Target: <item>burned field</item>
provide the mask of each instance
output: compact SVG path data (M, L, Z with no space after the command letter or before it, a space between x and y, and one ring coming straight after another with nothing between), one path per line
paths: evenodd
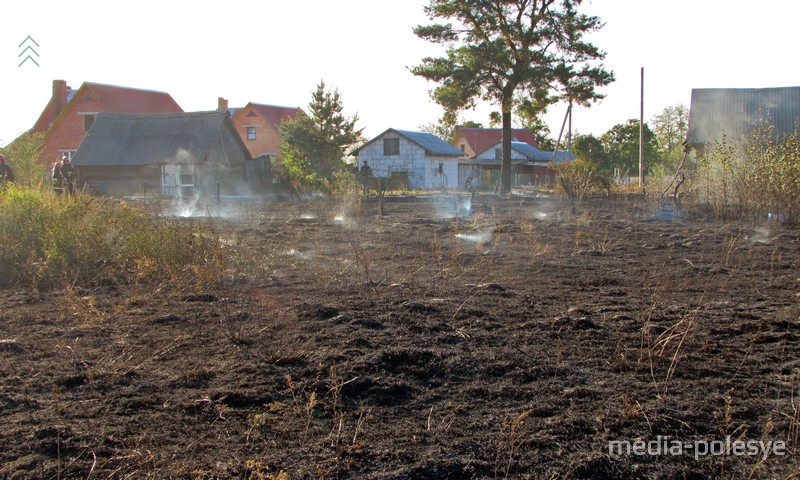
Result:
M666 223L636 204L592 205L571 217L566 206L540 199L502 200L479 199L470 219L457 218L429 200L389 203L384 220L367 215L374 206L365 203L361 219L343 216L337 205L321 200L248 206L239 219L186 219L203 223L230 248L252 251L252 270L240 264L219 287L147 289L123 286L38 292L15 290L0 291L0 445L0 475L4 478L366 478L370 479L463 478L785 478L797 473L800 433L800 231L776 224L755 225L690 219ZM636 454L609 452L609 441L650 441L661 437L685 442L739 440L785 443L785 449L756 455Z

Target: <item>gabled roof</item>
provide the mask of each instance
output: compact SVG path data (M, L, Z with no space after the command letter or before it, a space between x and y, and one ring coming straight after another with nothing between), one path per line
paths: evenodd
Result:
M112 112L129 112L133 113L142 112L158 113L163 112L183 112L183 110L168 93L164 92L86 82L80 88L89 90Z
M54 120L54 102L57 100L51 96L45 108L42 112L31 130L32 133L46 132L53 122ZM67 86L67 92L66 103L68 104L72 99L77 91Z
M503 136L502 129L480 128L464 128L456 125L456 134L460 131L464 140L466 141L474 152L482 152L501 141ZM526 129L512 129L512 141L527 143L538 148L538 143L531 132Z
M389 133L393 132L403 137L424 149L427 154L438 156L452 156L456 157L465 156L465 153L438 137L430 133L424 132L419 132L400 130L390 128L385 131L357 149L360 150Z
M67 93L66 103L59 114L53 119L53 103L56 99L52 98L32 129L33 132L44 132L61 121L69 110L74 100L81 92L88 91L111 112L127 112L132 113L157 112L183 112L183 110L168 93L151 90L147 90L94 83L84 82L78 90L67 87Z
M516 160L512 159L512 164L516 163L533 162L548 162L553 160L557 163L561 163L575 159L575 157L571 152L563 151L558 151L554 158L553 151L544 151L527 143L521 142L511 142L512 149L524 157L524 160ZM474 156L477 157L490 150L494 150L502 147L502 140ZM478 160L477 163L482 164L491 164L491 162L500 162L500 160L488 159L490 160Z
M712 144L723 139L723 135L735 143L752 132L754 126L766 120L774 127L773 134L780 140L784 135L796 132L800 126L800 87L783 87L781 88L743 89L712 88L708 89L693 89L692 93L687 140L687 146L691 148Z
M270 105L260 104L250 102L243 108L237 109L236 114L250 110L252 110L265 119L277 129L282 121L295 118L301 110L296 107L290 107Z
M464 156L465 154L460 149L456 148L433 134L426 132L419 132L400 130L393 130L397 133L423 148L429 155L456 156Z
M230 141L239 145L245 156L249 159L249 154L243 142L237 133L227 112L221 111L210 112L174 113L99 113L73 160L75 166L130 166L199 163L205 162L214 143L220 140L220 133L228 130Z

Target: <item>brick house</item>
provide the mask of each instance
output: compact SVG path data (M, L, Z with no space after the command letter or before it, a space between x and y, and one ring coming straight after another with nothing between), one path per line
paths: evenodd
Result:
M280 123L285 120L292 119L302 112L301 108L259 104L251 102L242 108L228 109L228 101L223 98L218 98L218 110L226 110L230 114L237 131L244 142L253 158L264 157L273 158L278 156L281 140L279 129Z
M40 159L47 166L65 155L72 158L84 139L97 114L101 112L132 113L168 113L183 112L183 110L168 93L155 91L85 82L76 90L70 88L64 80L54 80L52 96L39 118L31 130L32 133L46 132Z

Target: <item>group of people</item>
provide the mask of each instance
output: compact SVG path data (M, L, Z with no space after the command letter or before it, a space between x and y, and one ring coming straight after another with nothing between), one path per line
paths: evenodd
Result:
M54 192L58 195L61 195L65 193L68 195L74 195L77 176L76 171L74 167L67 156L63 156L60 161L57 161L54 165L52 171L52 183Z
M53 190L57 195L61 195L65 193L69 195L74 195L77 177L77 172L67 156L64 156L54 164L51 173ZM0 153L0 187L16 182L13 170L7 163L4 155Z

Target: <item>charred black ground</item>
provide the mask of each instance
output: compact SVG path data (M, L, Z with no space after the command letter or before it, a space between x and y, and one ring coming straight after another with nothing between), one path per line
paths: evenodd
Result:
M233 248L252 248L259 273L232 271L223 287L198 291L113 287L37 292L14 290L0 292L0 445L0 476L7 478L280 478L454 479L463 478L784 478L798 472L800 344L800 232L777 224L752 225L695 219L667 222L637 203L592 204L571 217L566 206L543 199L507 200L479 199L468 219L452 218L450 199L391 202L382 221L370 215L373 205L364 204L359 217L322 198L298 204L276 202L241 206L239 219L199 218ZM609 452L609 441L666 438L689 442L727 438L787 442L785 456L620 455Z

